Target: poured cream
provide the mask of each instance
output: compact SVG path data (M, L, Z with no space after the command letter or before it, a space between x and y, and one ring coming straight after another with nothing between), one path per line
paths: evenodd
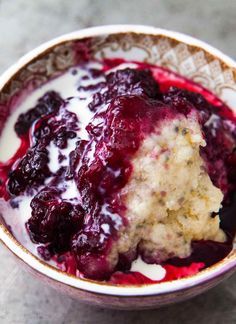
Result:
M142 257L139 257L134 261L133 262L130 270L134 272L138 272L142 274L150 279L154 281L158 281L163 280L166 274L166 270L161 266L156 264L148 264L144 262L141 258Z
M10 229L13 233L16 239L26 248L35 255L37 255L37 249L38 245L32 243L26 229L25 224L31 216L31 210L30 203L33 197L26 196L22 196L14 199L15 203L18 203L19 208L12 208L9 203L0 198L0 213L2 213L5 218L5 220Z
M88 73L87 70L81 70L77 69L77 74L73 75L71 70L56 79L51 81L29 94L26 98L9 117L2 132L0 139L0 162L7 162L16 152L20 145L20 140L17 136L14 130L14 126L20 114L25 112L35 106L39 98L43 96L47 92L52 90L58 92L63 99L68 101L66 108L70 111L76 113L80 122L79 125L80 129L78 132L80 137L86 138L85 127L91 118L92 116L89 109L85 109L92 94L88 92L79 92L77 89L80 84L86 87L88 80L81 81L82 77ZM18 241L34 254L37 255L37 244L33 244L26 230L25 224L31 216L31 210L30 203L33 197L29 196L19 196L13 200L17 202L19 207L14 209L2 199L0 199L0 211L5 217L5 221L11 229ZM49 170L54 173L63 165L68 165L68 160L69 154L75 147L76 139L72 139L68 141L68 146L60 152L65 155L66 159L59 163L58 159L59 151L57 147L52 143L47 147L49 154ZM74 180L66 182L66 190L62 197L69 200L78 197L78 191ZM99 68L98 64L95 66L89 63L88 68ZM87 93L87 100L78 100L78 97L83 96L84 98ZM48 183L51 179L47 179L44 183ZM66 98L77 97L72 99L68 99Z
M70 71L62 76L54 80L53 80L34 91L25 99L9 117L3 130L0 139L0 161L5 162L11 158L20 146L20 140L14 131L14 126L20 114L25 112L31 108L35 106L39 98L43 96L47 92L53 90L59 92L63 98L65 98L77 95L76 86L76 81L79 79L74 77Z

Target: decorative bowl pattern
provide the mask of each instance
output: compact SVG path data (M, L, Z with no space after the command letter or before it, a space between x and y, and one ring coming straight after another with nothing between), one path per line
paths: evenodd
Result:
M229 104L232 109L236 108L236 63L220 52L206 44L185 35L154 28L141 26L126 26L122 25L99 27L80 31L66 35L45 44L31 52L20 60L0 78L0 111L1 119L0 126L1 130L8 115L24 97L25 93L38 87L49 80L58 76L71 67L75 66L80 62L83 55L88 55L95 58L111 58L119 57L131 60L143 61L165 67L203 85ZM17 242L7 229L0 215L0 239L23 263L30 270L44 281L63 291L81 300L95 304L110 307L125 309L153 308L186 299L194 296L212 287L230 275L236 269L236 246L229 256L217 264L202 271L194 276L167 283L127 287L117 286L77 278L62 272L48 265L34 256Z

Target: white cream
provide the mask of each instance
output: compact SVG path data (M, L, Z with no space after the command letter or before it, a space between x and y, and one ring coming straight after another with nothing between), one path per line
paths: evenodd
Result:
M35 106L39 98L43 96L46 92L51 91L55 91L59 93L64 100L71 97L82 96L86 95L91 97L91 93L85 92L80 92L77 90L78 86L86 86L92 82L97 83L102 81L101 77L96 79L90 78L86 80L82 80L82 77L88 74L86 69L76 69L77 74L72 74L72 68L68 72L57 78L45 84L39 88L28 95L24 100L17 108L9 117L3 130L0 139L0 161L5 162L11 158L18 149L20 144L20 140L17 136L14 130L14 126L20 114L25 112L31 108ZM79 114L75 105L73 109L73 103L71 106L72 111L79 115L78 118L82 117L82 121L86 121L91 117L89 109L84 109L83 113ZM97 63L91 63L86 66L87 69L91 68L101 68L101 64ZM83 101L80 101L81 109L82 111L86 104L83 105ZM77 111L73 111L74 108Z
M86 93L86 98L84 95L84 100L82 100L78 97L73 98L70 100L68 102L66 109L71 112L76 114L79 121L79 125L80 129L77 133L78 136L82 139L87 140L88 138L88 134L85 128L87 126L94 114L87 108L89 103L91 102L92 97L91 93Z
M31 108L35 106L39 98L43 96L47 92L53 90L59 92L63 98L65 98L77 95L76 86L76 82L78 79L78 74L76 79L69 70L69 72L58 78L49 82L31 93L27 97L17 108L9 117L4 128L0 138L0 161L5 162L11 158L18 149L20 144L20 140L17 136L14 130L14 126L20 114L25 112Z
M72 180L66 182L66 188L65 192L63 192L61 196L63 200L64 199L68 200L72 200L76 198L78 199L76 200L80 200L80 195L75 182L73 178Z
M87 107L88 103L92 98L92 93L88 91L78 91L77 89L79 85L86 86L92 80L80 80L83 76L88 74L87 70L77 69L77 74L72 74L72 69L63 75L51 81L29 94L26 98L9 117L3 130L0 139L0 162L7 162L15 153L19 147L20 141L14 130L14 126L20 114L25 112L36 105L39 98L49 91L55 91L59 93L63 99L74 97L83 97L87 96L86 100L79 100L75 98L68 100L68 104L66 108L70 111L75 113L78 116L80 129L77 134L84 139L88 137L85 130L85 127L91 119L93 115ZM31 216L31 210L30 203L33 197L25 196L20 196L14 200L18 202L19 207L14 209L6 202L2 199L0 199L0 211L5 217L5 221L11 228L17 240L36 256L37 254L37 244L32 243L26 230L25 224ZM67 157L60 164L58 160L59 150L52 142L48 147L49 155L49 169L54 173L62 166L68 165L69 153L74 150L77 139L76 138L68 141L68 146L60 152ZM62 196L62 198L69 200L74 198L78 198L79 194L74 179L65 183L66 189ZM87 68L98 68L102 66L96 63L94 64L89 64ZM49 183L51 179L47 179L44 183ZM97 83L102 80L95 79Z
M59 150L57 146L53 143L51 142L47 148L47 149L49 153L49 162L48 166L51 172L54 173L60 168L60 164L58 160L59 154Z
M103 230L105 234L110 234L110 225L105 223L101 225L101 227Z
M135 261L132 262L132 265L130 270L133 272L138 272L142 274L150 279L154 281L158 281L163 280L166 274L166 270L161 266L156 264L148 264L144 262L141 258L142 257L138 257Z
M56 173L62 166L68 166L69 162L69 156L70 152L74 150L76 146L76 143L77 139L75 138L68 140L68 144L66 148L64 149L59 149L55 144L51 142L47 147L47 149L49 153L49 165L48 163L49 168L52 173ZM60 153L65 157L60 163L58 159Z
M134 69L138 67L138 65L134 63L123 63L107 71L106 74L108 74L112 72L116 72L118 70L123 70L127 68L131 68L131 69L133 68Z
M31 215L31 210L30 203L32 199L32 197L25 196L21 196L21 197L15 199L15 202L18 202L19 206L18 208L14 208L14 209L7 203L2 199L0 199L0 213L1 213L5 216L5 220L7 224L11 229L14 234L15 238L26 248L32 253L37 256L37 249L38 245L32 243L26 229L25 224L30 217Z

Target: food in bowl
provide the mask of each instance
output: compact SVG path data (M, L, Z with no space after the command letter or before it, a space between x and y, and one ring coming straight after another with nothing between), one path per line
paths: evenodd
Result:
M46 261L69 273L82 277L98 280L104 280L117 284L135 284L161 282L180 278L193 274L221 260L231 251L235 230L232 221L235 208L235 162L236 119L231 110L217 97L199 85L166 69L145 63L125 61L121 59L88 60L26 96L21 105L8 119L0 140L0 182L1 209L5 220L17 238L21 237L27 247ZM5 149L9 133L12 140L12 147Z

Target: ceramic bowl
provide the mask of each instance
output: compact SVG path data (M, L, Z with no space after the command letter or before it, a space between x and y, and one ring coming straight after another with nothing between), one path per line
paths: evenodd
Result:
M150 27L125 25L99 27L73 32L46 43L26 55L0 77L0 114L7 117L10 112L15 109L25 91L31 89L35 89L49 80L58 76L69 68L79 63L81 54L86 49L92 57L101 58L107 57L112 58L118 57L146 62L163 66L199 83L216 94L229 105L232 109L236 109L236 63L231 59L207 44L188 36L178 33ZM62 272L48 265L33 255L16 240L4 224L3 218L0 222L0 239L3 243L17 258L23 265L41 280L66 293L80 300L105 307L110 307L122 309L141 309L158 307L190 298L214 286L232 274L236 267L236 247L225 259L193 276L175 281L158 284L124 287L77 278ZM4 124L0 124L1 129Z

